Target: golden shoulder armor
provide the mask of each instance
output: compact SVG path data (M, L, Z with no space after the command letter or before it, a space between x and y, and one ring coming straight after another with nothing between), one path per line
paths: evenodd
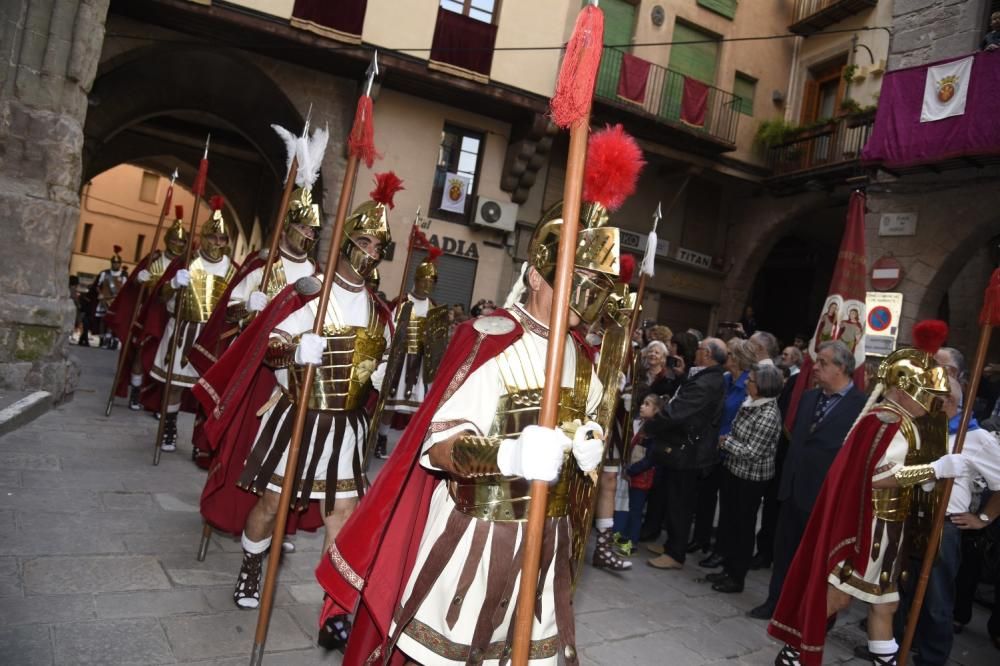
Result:
M319 293L322 287L321 281L315 276L306 276L297 280L295 284L295 288L298 293L305 296L311 296Z

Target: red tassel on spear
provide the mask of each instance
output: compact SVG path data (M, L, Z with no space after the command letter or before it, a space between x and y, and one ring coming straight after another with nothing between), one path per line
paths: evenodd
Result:
M603 12L595 5L591 4L583 8L578 15L573 34L566 47L566 52L561 65L554 95L550 102L551 115L554 123L560 127L566 128L590 114L594 87L603 49L602 45L604 24Z
M376 50L369 72L369 77L365 93L359 97L353 126L348 137L348 149L349 153L365 163L367 168L372 168L375 159L382 157L377 151L374 143L373 108L373 102L370 95L372 82L375 76L379 74Z

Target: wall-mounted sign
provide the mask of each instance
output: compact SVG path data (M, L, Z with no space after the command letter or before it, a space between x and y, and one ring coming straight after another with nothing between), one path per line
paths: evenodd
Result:
M881 216L879 223L879 236L912 236L916 235L917 213L886 213Z
M432 234L428 239L431 245L438 247L446 254L479 260L478 246L476 242L457 239L443 235L439 238L437 234Z
M622 249L638 254L638 258L640 261L645 252L648 234L621 229L620 232L620 244ZM664 239L658 238L656 253L658 256L666 258L670 256L669 254L670 242Z
M865 339L865 348L866 354L874 356L886 356L894 351L898 334L903 298L903 294L896 292L867 292L865 304L868 310L868 314L866 318L867 332Z
M871 276L871 284L872 288L881 291L888 291L897 287L901 281L903 276L903 270L901 264L895 257L889 256L883 256L873 262Z
M711 268L712 262L711 256L680 247L677 251L676 259L679 261L705 268Z
M442 210L459 213L464 213L466 205L466 198L471 178L455 173L447 172L440 207Z

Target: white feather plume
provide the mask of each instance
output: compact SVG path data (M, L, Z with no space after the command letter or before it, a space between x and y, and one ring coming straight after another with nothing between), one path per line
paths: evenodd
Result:
M654 277L655 265L655 258L658 241L656 229L658 221L654 221L654 225L647 238L645 253L642 260L640 268L640 272L650 277Z
M271 128L276 132L285 144L286 148L286 173L282 182L286 182L293 158L296 155L298 143L298 137L279 125L275 124L271 124Z
M526 290L525 277L528 266L528 261L522 263L518 278L515 281L503 305L504 309L509 309L520 302L523 295Z
M328 141L329 132L328 127L314 130L311 136L305 135L298 138L298 172L296 178L296 184L303 188L311 189L318 178Z

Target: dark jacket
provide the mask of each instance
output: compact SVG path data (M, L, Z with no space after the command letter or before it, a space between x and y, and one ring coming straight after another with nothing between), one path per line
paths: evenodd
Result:
M854 386L826 415L813 430L812 422L820 390L812 389L804 392L798 406L790 444L781 473L781 481L777 495L779 502L791 499L795 508L806 513L810 512L829 469L840 450L847 435L866 402L866 395Z
M657 443L675 449L673 461L669 466L674 469L698 469L717 463L718 449L718 433L725 387L724 372L722 366L711 366L701 370L681 383L674 396L647 425L647 430ZM679 446L684 448L684 453L678 456L676 450Z

